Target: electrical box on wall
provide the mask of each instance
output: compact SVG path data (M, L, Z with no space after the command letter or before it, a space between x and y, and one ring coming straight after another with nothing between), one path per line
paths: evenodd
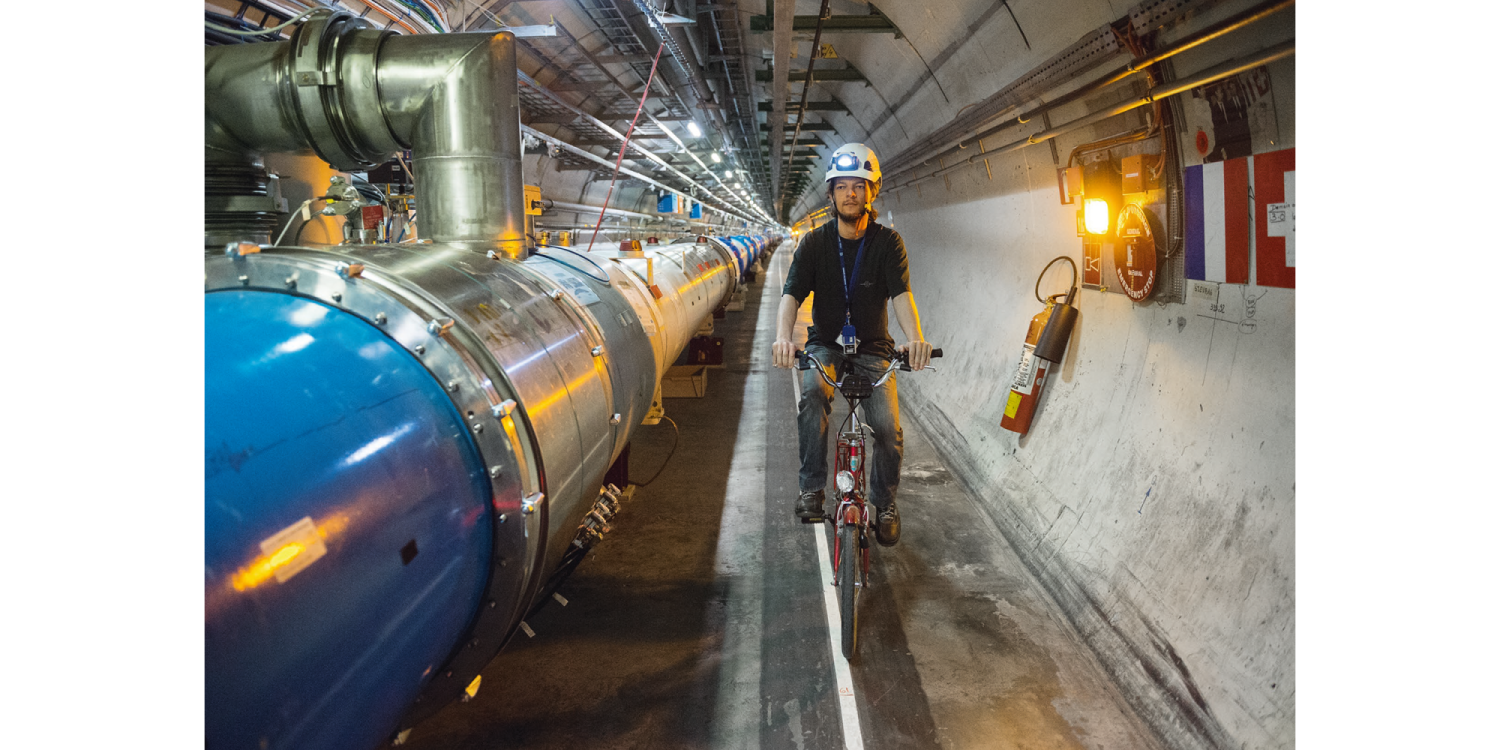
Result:
M1146 188L1146 180L1143 168L1144 159L1142 155L1137 154L1124 157L1121 161L1121 192L1126 195L1144 192Z
M525 215L532 216L538 216L543 213L542 207L540 186L524 185Z
M1058 169L1059 193L1061 203L1065 205L1074 203L1074 198L1083 195L1084 189L1083 172L1082 165Z
M1160 158L1158 154L1141 153L1097 159L1082 166L1083 206L1078 212L1078 235L1081 239L1080 283L1083 287L1124 294L1138 302L1182 302L1181 258L1170 255L1174 248L1164 226L1168 218L1168 198L1163 175L1153 176L1149 170Z

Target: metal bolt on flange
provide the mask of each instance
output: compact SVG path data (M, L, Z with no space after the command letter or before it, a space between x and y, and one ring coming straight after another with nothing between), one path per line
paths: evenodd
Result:
M298 278L296 274L295 274L287 278L286 278L284 282L286 287L290 289L295 289L297 285Z
M609 421L611 425L618 425L622 419L622 414L616 413L612 415Z
M499 478L502 474L502 466L497 465L490 468L489 472L490 478Z
M417 345L412 349L418 356L425 354L425 346L421 345Z
M482 433L483 429L483 425L477 422L471 425L473 432L478 433Z
M562 299L563 293L561 289L556 289L551 292L549 296L555 301L559 301Z
M248 286L251 278L247 275L241 275L237 278L241 284Z
M366 268L363 264L355 263L340 262L335 267L339 276L348 279L356 278L360 276Z
M341 303L343 297L342 293L336 292L331 294L331 299L336 303Z
M459 382L456 380L451 380L446 384L448 392L457 392L460 386Z
M604 350L602 345L596 346L591 349L592 356L597 357L602 356Z
M387 315L383 312L377 312L374 317L374 322L378 325L384 325L387 321Z
M454 325L454 319L443 317L445 318L437 318L429 322L427 329L429 333L435 336L439 336Z

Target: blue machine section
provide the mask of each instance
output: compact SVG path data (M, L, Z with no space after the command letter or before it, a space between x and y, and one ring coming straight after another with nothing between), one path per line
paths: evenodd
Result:
M476 613L491 562L490 484L463 420L441 387L415 357L361 318L308 299L269 291L237 290L206 294L205 659L208 748L369 748L381 745L395 726L381 726L383 716L395 721L450 652Z
M748 266L747 257L742 246L735 242L729 237L711 237L710 241L716 242L729 251L731 255L735 258L737 271L738 270L742 276Z

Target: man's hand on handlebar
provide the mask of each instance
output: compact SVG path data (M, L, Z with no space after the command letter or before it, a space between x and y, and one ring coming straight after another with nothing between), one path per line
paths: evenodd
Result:
M904 342L896 348L897 352L906 352L908 356L908 363L913 371L920 371L928 365L932 355L933 348L930 343L922 340Z
M796 356L797 349L795 344L790 339L778 339L773 344L773 366L785 369L794 367L796 363Z

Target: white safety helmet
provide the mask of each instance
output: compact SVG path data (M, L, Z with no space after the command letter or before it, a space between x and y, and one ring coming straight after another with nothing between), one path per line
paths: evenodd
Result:
M825 178L825 184L830 183L838 177L857 177L867 179L871 184L871 198L880 191L882 176L878 160L874 151L862 143L848 143L836 149L830 160L830 165Z

